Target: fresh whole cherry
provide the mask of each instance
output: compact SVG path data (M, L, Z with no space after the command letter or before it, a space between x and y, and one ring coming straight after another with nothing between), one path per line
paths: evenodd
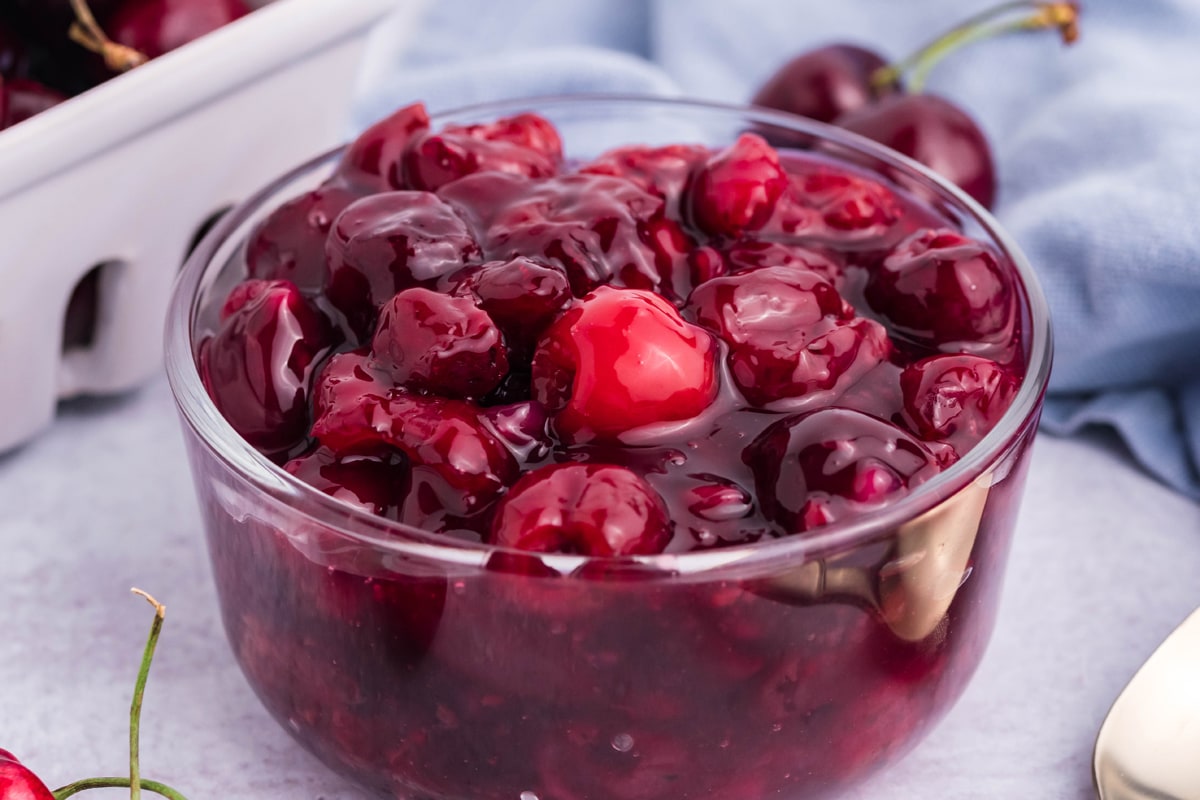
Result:
M890 84L876 89L871 82L872 76L887 65L885 59L873 51L851 44L831 44L796 56L779 68L758 90L751 101L754 105L783 110L823 122L830 123L845 114L877 102L881 93L898 92L898 87Z
M251 10L243 0L125 0L107 19L106 31L113 40L136 50L150 58L159 57L248 14Z
M833 44L797 56L780 68L756 93L753 103L834 124L883 144L926 165L954 183L986 207L991 207L996 193L995 164L985 134L971 116L946 99L922 93L927 74L938 61L965 44L1004 33L1055 28L1068 44L1078 36L1079 3L1032 0L1016 3L1007 2L980 13L953 28L907 58L887 66L878 54L851 44ZM1018 12L1029 12L1014 20L1003 19ZM911 72L907 87L902 86L901 79Z
M493 544L535 552L574 553L593 556L618 556L660 553L671 537L671 527L663 501L644 480L625 467L602 464L557 464L540 468L522 476L498 505L493 522L491 540Z
M8 751L0 749L0 797L4 800L54 800L54 795L37 776Z

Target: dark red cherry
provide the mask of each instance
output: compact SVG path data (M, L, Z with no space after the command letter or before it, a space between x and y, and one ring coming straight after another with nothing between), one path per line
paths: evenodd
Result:
M1015 295L1010 274L1001 267L996 255L983 243L950 229L923 229L905 239L870 274L864 293L868 303L904 335L922 344L935 346L951 342L1009 344L1013 337Z
M900 384L903 395L903 417L905 424L922 438L949 442L960 456L981 440L997 423L1011 404L1019 383L1015 375L1004 367L989 359L966 354L931 356L906 367L900 375Z
M401 453L387 449L372 453L338 455L328 448L318 447L311 452L291 460L283 466L286 471L324 493L374 514L395 519L399 514L398 504L407 494L410 475L408 461Z
M21 78L5 79L0 78L0 129L10 127L34 116L66 100L66 96L34 80Z
M162 56L251 12L244 0L124 0L108 18L104 30L115 41L133 48L151 58Z
M886 332L877 322L855 316L853 307L843 300L834 287L817 273L783 266L761 268L711 280L694 290L688 304L701 324L718 333L729 344L729 362L733 380L752 405L763 406L845 387L883 360L891 350Z
M257 448L269 453L285 451L306 435L308 422L308 401L314 369L335 340L328 320L309 304L294 285L286 281L247 280L234 288L223 307L221 324L216 333L202 344L200 355L201 374L213 402L237 432Z
M628 180L604 175L571 174L529 183L525 192L492 217L485 246L490 258L505 260L524 256L560 266L565 270L575 295L582 296L598 286L607 283L645 288L657 285L661 280L657 253L644 238L648 223L660 217L664 201Z
M533 360L533 396L555 413L555 429L566 439L581 441L616 437L628 430L652 423L693 419L714 400L718 386L716 367L717 344L708 332L683 320L676 309L662 297L646 291L601 287L559 318L543 337Z
M250 234L246 248L247 271L251 278L291 280L304 292L317 292L325 286L329 278L325 254L325 242L335 219L344 209L359 198L358 194L337 183L327 182L315 190L294 198L281 206L260 222Z
M761 240L746 240L732 244L723 252L730 272L739 273L769 267L777 267L799 272L807 271L816 273L835 287L840 285L844 277L844 265L834 253L814 247Z
M54 795L37 776L8 751L0 749L0 798L7 800L54 800Z
M390 372L395 383L409 389L449 397L478 399L493 391L508 371L508 356L499 328L486 311L479 307L472 296L453 296L422 288L410 288L398 293L383 306L372 342L372 354L377 364Z
M761 136L746 133L742 135L729 147L711 156L695 170L686 200L691 217L700 228L709 234L734 238L763 227L770 218L780 197L788 187L788 178L780 165L778 154Z
M658 147L637 145L618 148L607 152L579 169L579 173L608 175L625 178L632 181L645 190L657 195L667 201L667 214L677 215L678 201L684 190L693 168L710 155L709 149L699 145L672 144Z
M481 255L480 249L466 223L449 205L430 192L397 191L371 195L352 203L336 218L326 241L325 252L330 275L327 290L330 302L348 317L354 330L366 337L374 327L377 310L400 290L416 286L433 286L443 276L458 270Z
M828 123L847 113L869 105L883 95L894 93L899 89L892 83L876 89L871 84L872 75L887 65L885 59L873 51L851 44L831 44L799 55L784 64L758 89L751 102L756 105L780 110Z
M626 467L601 464L557 464L540 468L522 476L499 503L493 522L490 541L496 545L537 552L573 553L594 556L618 556L660 553L671 539L671 527L662 498L641 478Z
M834 407L786 418L770 426L745 452L742 459L755 470L755 483L763 511L787 532L801 532L879 506L941 471L934 456L921 442L892 424L860 412Z
M399 165L410 141L418 134L429 129L429 117L422 102L404 107L373 124L360 134L347 148L337 168L337 173L351 183L363 186L374 191L385 191L391 188L407 188L390 182L399 175Z
M514 360L522 363L526 369L535 345L546 328L573 299L569 282L562 269L525 258L516 258L509 261L494 261L475 267L468 267L456 281L454 294L467 294L477 298L479 305L495 322L502 332Z
M387 374L363 352L337 354L328 361L315 382L313 404L315 415L311 435L338 454L361 452L362 448L392 447L405 454L413 468L413 485L403 520L421 523L444 516L463 517L479 511L493 501L516 476L517 466L510 452L483 424L474 405L454 399L416 396L395 388Z
M450 125L437 132L422 132L413 138L403 159L402 168L394 171L390 178L392 186L404 186L432 191L469 174L488 171L501 172L536 178L555 175L562 160L562 144L553 125L538 115L527 113L489 123L462 126Z
M996 179L993 157L986 137L978 125L968 114L946 99L930 94L895 95L840 117L837 121L838 125L885 145L925 165L961 188L985 207L991 208L995 197Z

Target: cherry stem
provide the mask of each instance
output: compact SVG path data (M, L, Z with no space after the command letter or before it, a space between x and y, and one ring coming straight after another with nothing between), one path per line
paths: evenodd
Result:
M130 718L130 800L141 800L141 784L139 770L139 746L140 718L144 693L150 667L165 616L165 606L144 591L134 587L132 592L146 599L155 609L155 614L137 678L131 705Z
M86 0L69 0L76 18L68 30L68 38L89 50L102 56L107 67L116 72L125 72L149 61L147 56L134 48L112 41L104 32L95 18Z
M62 800L80 792L91 789L131 787L132 781L126 777L100 777L82 780L57 789L52 793L56 800ZM155 793L170 800L187 800L183 795L165 784L149 780L139 780L139 788Z
M970 43L1011 33L1057 29L1064 44L1071 44L1078 38L1080 7L1075 0L1052 2L1045 0L1013 0L983 11L968 18L905 58L877 70L871 77L871 84L877 90L895 86L906 73L911 73L906 86L911 93L920 93L932 68L949 54ZM1011 20L1005 18L1021 11L1023 15Z

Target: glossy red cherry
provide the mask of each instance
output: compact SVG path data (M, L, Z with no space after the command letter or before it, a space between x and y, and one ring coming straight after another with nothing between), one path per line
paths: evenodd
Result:
M663 501L644 480L625 467L601 464L558 464L540 468L522 476L498 505L492 527L491 542L496 545L538 552L573 553L592 556L618 556L660 553L671 538L671 527Z
M432 191L469 174L488 171L504 172L534 178L547 177L556 174L562 159L562 144L554 127L542 117L527 113L489 123L461 126L449 125L437 133L427 132L416 135L407 150L400 168L393 171L390 177L392 186L428 190Z
M923 229L902 241L870 275L865 290L867 302L904 335L920 343L934 346L950 342L1009 343L1013 336L1015 295L1010 274L1002 268L995 254L980 242L948 229Z
M689 211L696 224L709 234L734 238L762 227L772 215L776 203L788 187L787 175L781 167L777 153L763 138L755 134L742 134L732 145L708 158L694 172L689 192Z
M903 395L903 417L906 424L922 438L949 442L958 454L963 454L982 439L997 423L1011 404L1018 388L1019 381L1008 369L989 359L966 354L932 356L910 365L901 372L900 383Z
M860 412L839 408L826 408L783 419L769 427L746 451L742 459L756 467L756 487L764 512L788 532L805 531L878 506L940 472L936 459L922 443L894 425Z
M645 190L657 195L667 201L667 214L677 215L679 199L685 188L693 168L710 155L709 149L699 145L673 144L658 147L638 146L621 147L607 152L580 168L579 173L608 175L625 178L632 181Z
M244 0L124 0L107 19L105 30L113 40L137 50L151 58L155 58L216 30L251 12Z
M200 354L201 374L213 402L238 433L257 448L270 453L286 450L306 435L308 423L308 401L314 369L335 340L328 320L313 308L294 285L286 281L248 280L234 288L224 305L220 327L214 335L202 343Z
M422 288L411 288L398 293L383 306L372 342L372 354L377 364L388 370L396 384L415 391L429 392L446 397L480 398L492 391L508 371L508 356L499 328L489 315L469 296L453 296Z
M358 194L339 184L327 182L315 190L301 195L282 205L255 226L248 239L245 256L249 277L269 280L280 279L292 281L304 292L317 292L329 281L324 245L334 221L344 209L359 198Z
M930 94L910 94L890 97L845 115L837 120L838 125L885 145L927 166L960 187L985 207L991 207L995 199L996 179L994 160L986 136L975 121L959 107L944 98Z
M805 234L837 244L852 242L856 244L886 236L900 219L904 210L894 193L877 180L826 160L789 153L781 162L789 177L789 191L779 205L779 211L772 223L779 226L784 232Z
M772 241L746 240L735 243L724 250L724 256L730 272L738 273L771 267L785 268L797 272L814 272L835 287L840 285L844 277L844 266L839 257L830 251L811 246L786 244Z
M581 296L602 284L613 283L641 288L657 285L661 280L657 253L644 238L648 223L660 217L664 201L628 180L604 175L571 174L529 183L524 193L492 217L485 246L490 258L505 260L518 257L532 258L563 267L576 296Z
M572 300L571 288L565 273L559 268L525 258L516 258L508 261L496 261L468 268L456 280L454 294L467 294L477 298L479 306L493 319L502 332L515 362L526 369L537 341L552 321Z
M394 519L399 517L399 503L408 494L410 474L408 461L400 452L387 450L361 454L349 453L341 457L329 448L319 447L310 452L289 461L283 466L286 471L322 492L373 514Z
M480 249L466 223L442 200L429 192L398 191L371 195L348 205L335 220L324 246L329 272L327 293L331 303L348 317L354 330L366 337L374 327L377 310L400 290L416 286L432 286L443 276L458 270L481 255Z
M831 284L817 273L781 266L756 269L711 280L694 290L688 304L701 324L718 333L729 346L729 361L732 377L746 399L758 407L844 387L888 356L891 345L883 328L872 320L859 318Z
M413 395L395 388L385 371L374 364L367 354L355 351L331 357L315 382L313 404L315 415L311 434L336 453L360 452L362 448L393 447L405 455L413 468L413 487L408 498L416 505L404 511L413 522L432 522L436 518L469 516L491 503L516 476L517 468L512 455L484 425L473 405L459 400Z
M533 360L533 396L555 413L555 429L563 436L577 441L616 437L631 429L653 423L687 420L699 415L715 398L718 386L716 371L717 345L709 333L684 321L674 307L661 297L646 291L600 287L558 320L543 337Z
M8 751L0 749L0 797L4 800L54 800L54 795L37 776Z
M824 46L797 56L784 64L758 89L751 102L756 105L782 110L828 123L832 122L845 113L855 111L876 101L880 95L898 91L894 85L886 85L878 89L872 86L871 77L886 65L885 59L873 51L855 45L838 43Z
M418 134L429 129L429 116L422 102L404 107L368 127L348 146L339 163L337 173L351 183L363 186L374 191L385 191L389 188L404 188L390 181L399 174L400 162L411 140Z

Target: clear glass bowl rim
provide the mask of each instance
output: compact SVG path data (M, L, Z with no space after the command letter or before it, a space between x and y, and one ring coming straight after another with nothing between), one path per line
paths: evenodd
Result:
M345 504L292 476L251 447L222 417L204 389L193 354L193 331L200 287L220 247L248 218L290 183L329 164L345 150L344 145L312 159L285 174L223 216L194 249L176 279L166 317L166 372L180 415L208 450L244 481L311 521L385 554L426 559L449 566L485 567L494 553L538 557L564 575L572 574L583 564L596 561L625 566L657 576L723 578L729 573L801 561L887 537L899 526L927 512L982 475L1003 458L1036 421L1050 372L1054 342L1048 306L1039 282L1026 256L993 216L965 192L917 162L857 134L788 113L754 107L681 98L616 94L579 94L524 97L478 104L432 114L431 125L580 106L618 110L623 106L675 108L684 113L720 115L745 123L759 123L828 141L897 170L907 179L918 181L965 216L972 218L1015 265L1030 315L1030 350L1026 376L1011 406L991 432L953 466L894 502L814 532L712 550L614 558L536 554L454 539L388 520Z

